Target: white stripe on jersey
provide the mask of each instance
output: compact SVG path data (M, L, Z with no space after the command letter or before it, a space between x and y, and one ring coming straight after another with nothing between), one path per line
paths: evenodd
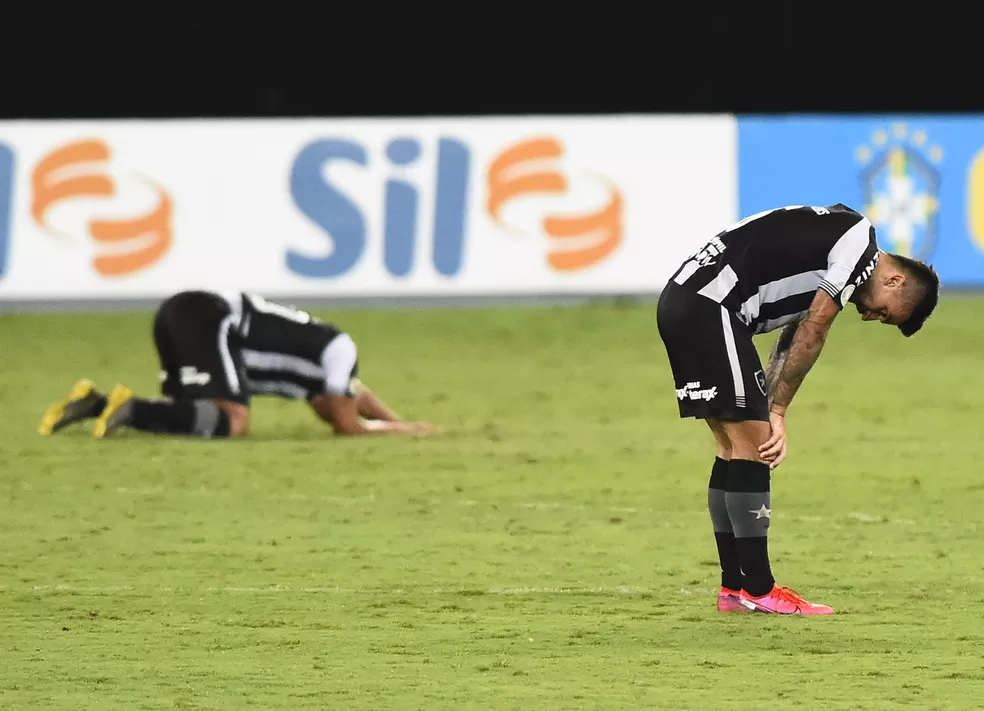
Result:
M220 324L218 335L218 348L228 386L233 394L240 394L241 387L237 370L229 349L229 331L234 326L238 328L240 316L235 313L231 313L224 318Z
M852 273L870 244L869 233L872 226L868 218L862 218L839 239L829 253L827 273L820 286L836 301L848 282Z
M260 381L248 380L247 385L252 393L267 395L271 394L280 395L293 399L302 399L306 398L308 393L306 389L299 385L288 381L268 380Z
M321 366L306 359L300 357L287 354L272 352L266 352L244 349L242 353L244 365L248 368L259 370L291 373L299 377L323 380L325 376L325 371Z
M689 260L682 268L679 273L674 277L674 281L679 285L683 285L697 270L701 268L701 264L695 260Z
M725 265L717 276L698 291L698 294L711 299L720 304L733 289L738 282L738 278L731 265Z
M218 291L216 292L210 292L224 300L229 306L232 313L241 316L242 312L242 292L230 291Z
M805 272L771 282L759 287L758 292L743 303L739 310L746 323L752 323L758 316L762 305L775 302L787 297L797 294L814 292L818 289L826 270L817 270L810 272Z

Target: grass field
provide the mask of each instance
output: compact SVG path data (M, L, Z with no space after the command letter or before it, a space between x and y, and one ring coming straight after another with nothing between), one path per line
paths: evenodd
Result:
M34 434L39 414L80 376L156 394L157 374L148 314L0 315L0 707L7 709L773 709L975 709L984 706L984 620L982 428L984 421L984 299L950 297L916 338L845 313L789 414L790 458L774 475L771 549L778 580L838 610L833 618L722 616L713 609L719 573L704 502L713 447L701 424L679 420L652 304L524 310L348 311L330 315L359 343L364 380L406 416L436 421L448 431L437 439L335 440L302 404L263 399L254 403L254 435L249 441L209 442L132 435L97 442L83 427L46 439Z

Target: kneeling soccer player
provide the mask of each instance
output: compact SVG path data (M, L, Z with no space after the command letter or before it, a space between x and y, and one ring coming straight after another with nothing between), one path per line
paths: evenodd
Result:
M392 434L424 435L438 431L426 422L405 422L358 379L357 348L351 336L301 310L276 304L250 293L232 292L185 291L175 294L160 304L152 329L160 362L163 399L149 400L136 397L130 389L119 384L107 394L100 393L89 379L77 382L66 399L48 408L38 428L39 433L47 436L81 420L95 419L94 435L99 438L125 427L153 433L191 435L205 438L246 436L250 428L249 398L254 395L272 395L305 401L339 435Z
M657 312L658 327L672 370L681 418L705 419L715 438L718 453L709 477L708 504L722 570L718 610L792 614L832 614L831 607L810 603L789 588L776 585L769 561L767 535L772 515L770 491L771 471L784 460L787 450L785 419L787 407L821 352L831 324L842 309L852 302L865 321L874 320L898 327L906 337L918 331L937 305L940 280L930 266L903 256L884 253L877 248L874 226L862 215L841 204L826 207L787 206L750 216L715 237L676 270L660 297ZM770 357L767 372L763 372L752 336L782 328Z

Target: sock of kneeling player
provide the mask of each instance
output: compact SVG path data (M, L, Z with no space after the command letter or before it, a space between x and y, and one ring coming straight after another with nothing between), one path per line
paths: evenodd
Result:
M128 426L140 430L153 433L194 435L205 438L226 437L230 435L230 422L227 414L211 401L205 400L184 401L150 400L134 398L132 405L132 412Z

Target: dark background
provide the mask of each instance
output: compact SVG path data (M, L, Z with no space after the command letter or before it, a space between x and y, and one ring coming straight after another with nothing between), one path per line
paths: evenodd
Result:
M974 4L857 2L809 3L762 1L627 2L369 3L262 3L27 2L12 1L0 14L0 118L54 118L332 116L660 112L939 112L984 110L984 94L977 77L984 64L984 37Z

